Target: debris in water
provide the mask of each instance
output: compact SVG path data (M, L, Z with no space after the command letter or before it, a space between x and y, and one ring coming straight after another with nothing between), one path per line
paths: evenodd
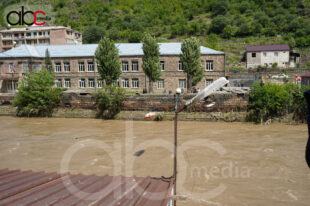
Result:
M143 154L145 150L140 150L136 152L135 151L134 156L138 157L142 155Z

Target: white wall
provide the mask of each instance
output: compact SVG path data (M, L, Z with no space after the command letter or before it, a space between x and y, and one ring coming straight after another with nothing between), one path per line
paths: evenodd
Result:
M265 66L263 65L268 64L268 66L270 66L274 63L277 63L278 65L278 67L288 67L289 61L289 51L269 51L267 52L262 52L260 53L261 57L261 66ZM275 55L276 52L278 52L278 56Z

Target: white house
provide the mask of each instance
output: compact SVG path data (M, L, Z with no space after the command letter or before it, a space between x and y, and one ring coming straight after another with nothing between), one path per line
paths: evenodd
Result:
M248 46L246 49L246 54L247 68L254 68L260 66L266 66L270 67L274 64L276 63L278 68L282 68L295 67L297 62L298 64L300 59L299 54L294 53L287 44L282 44L278 45L272 45L252 46Z

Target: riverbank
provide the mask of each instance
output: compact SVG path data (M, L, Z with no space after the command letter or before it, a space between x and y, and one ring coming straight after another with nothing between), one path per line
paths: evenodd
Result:
M230 111L232 112L183 112L179 113L178 118L181 121L195 121L218 122L246 122L246 112ZM96 110L91 109L71 108L59 108L54 112L52 117L57 118L88 118L92 119L96 118ZM144 117L147 111L122 111L116 115L115 120L128 120L145 121ZM0 105L0 116L15 116L16 108L11 105ZM297 123L292 120L292 114L291 114L284 117L278 118L273 119L272 122L289 123ZM174 112L170 111L168 112L159 112L161 117L163 121L170 121L174 119Z

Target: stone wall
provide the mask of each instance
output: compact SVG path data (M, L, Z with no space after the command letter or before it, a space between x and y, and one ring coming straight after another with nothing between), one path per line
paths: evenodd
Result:
M203 112L217 112L240 111L245 111L248 103L248 94L246 93L239 94L227 92L222 91L214 94L209 97L204 101L198 102L186 111ZM127 95L122 108L123 111L174 111L175 101L175 95ZM66 107L88 109L95 109L95 98L90 94L81 95L77 93L63 93L60 106L64 108ZM192 93L187 95L181 95L181 104L184 104L185 101L190 99L195 96ZM215 104L211 108L206 106L214 102Z

